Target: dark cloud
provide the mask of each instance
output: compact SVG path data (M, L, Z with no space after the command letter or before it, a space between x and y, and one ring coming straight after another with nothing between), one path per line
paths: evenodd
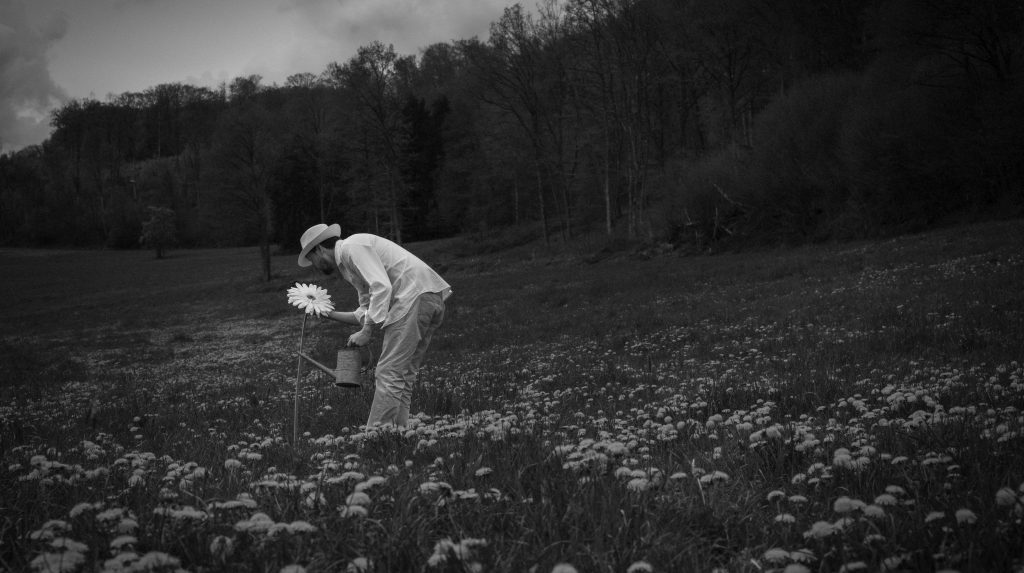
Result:
M0 151L12 151L28 145L41 142L50 133L48 111L66 99L63 90L53 82L49 69L48 49L64 37L67 29L66 17L57 13L40 26L34 26L29 20L24 2L16 1L0 1Z

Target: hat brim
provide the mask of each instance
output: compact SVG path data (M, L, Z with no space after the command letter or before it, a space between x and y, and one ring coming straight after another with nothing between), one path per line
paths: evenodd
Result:
M327 238L334 237L340 237L340 224L332 224L325 229L313 239L303 248L298 257L298 265L301 267L307 267L312 266L312 262L308 258L308 253Z

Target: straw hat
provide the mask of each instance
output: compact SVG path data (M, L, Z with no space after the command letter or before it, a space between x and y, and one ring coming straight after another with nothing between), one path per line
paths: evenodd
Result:
M300 239L300 244L302 249L298 257L298 265L301 267L309 267L313 263L307 258L307 254L320 243L330 237L340 237L340 224L333 224L329 226L321 223L311 227L304 232Z

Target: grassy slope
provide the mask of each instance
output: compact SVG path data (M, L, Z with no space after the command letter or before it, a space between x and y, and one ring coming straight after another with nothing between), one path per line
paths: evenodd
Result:
M43 549L25 539L47 517L61 517L80 500L130 508L140 519L139 548L167 550L192 568L210 564L209 539L234 530L216 517L167 539L150 518L170 466L193 462L209 469L209 478L164 501L199 506L250 491L275 520L307 519L331 534L276 548L272 562L328 567L364 555L389 568L423 567L439 538L486 537L490 544L478 558L492 569L521 570L567 560L586 570L621 570L641 558L666 571L722 565L740 571L772 546L814 551L812 567L828 569L859 560L872 565L903 554L908 569L1005 567L1021 554L1007 550L1021 523L1001 520L993 493L1024 480L1021 449L1021 342L1024 330L1024 223L1017 221L960 228L884 241L705 257L610 258L592 265L569 253L548 257L532 246L476 258L453 258L451 244L422 245L422 257L445 268L456 294L413 399L413 410L426 413L416 432L404 439L352 437L368 408L368 392L333 390L316 374L303 386L302 429L310 434L295 457L290 446L294 353L301 319L283 300L288 285L315 280L283 256L274 261L280 277L267 284L256 282L257 258L251 250L177 251L161 261L147 253L0 251L0 369L2 373L4 510L4 561L21 566ZM387 494L372 508L376 529L250 485L262 479L325 480L326 463L356 453L361 471L389 476ZM918 505L894 516L880 546L857 552L865 531L817 539L802 536L815 521L837 519L831 503L843 494L871 499L897 482ZM40 486L27 478L33 453L89 468L147 452L169 457L143 473L143 487L123 489L130 476L113 469L103 485ZM496 487L505 497L490 505L452 504L443 512L420 499L418 483L433 480L458 489ZM925 506L951 514L963 505L983 515L976 533L924 527ZM787 531L772 522L779 509L764 496L775 487L810 498ZM325 360L348 331L339 325L316 325L309 344ZM236 563L267 560L265 544L238 534ZM837 448L866 453L873 469L853 472L832 462ZM343 308L354 304L349 288L333 280L324 282ZM225 458L245 461L243 480L224 468ZM104 453L90 461L81 440L100 444ZM82 534L101 548L108 540L87 527ZM702 482L715 469L731 476L728 482ZM606 443L622 443L630 453L613 456ZM342 492L327 492L332 508L345 500ZM483 465L495 470L486 480L472 473ZM953 419L934 415L963 407ZM259 449L262 460L239 456ZM911 467L890 464L905 456Z

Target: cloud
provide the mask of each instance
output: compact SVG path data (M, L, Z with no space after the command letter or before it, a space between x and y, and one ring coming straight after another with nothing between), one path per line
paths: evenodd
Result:
M295 12L324 39L330 41L339 48L336 60L344 61L355 55L358 47L367 45L375 40L394 45L398 54L415 54L432 44L477 36L486 36L490 23L497 20L511 0L291 0L282 10Z
M49 69L48 49L64 37L67 30L66 18L60 13L55 14L40 26L33 26L30 22L23 3L16 0L12 2L0 2L0 151L13 151L25 146L39 143L47 137L50 131L48 110L66 101L66 94L52 79Z

